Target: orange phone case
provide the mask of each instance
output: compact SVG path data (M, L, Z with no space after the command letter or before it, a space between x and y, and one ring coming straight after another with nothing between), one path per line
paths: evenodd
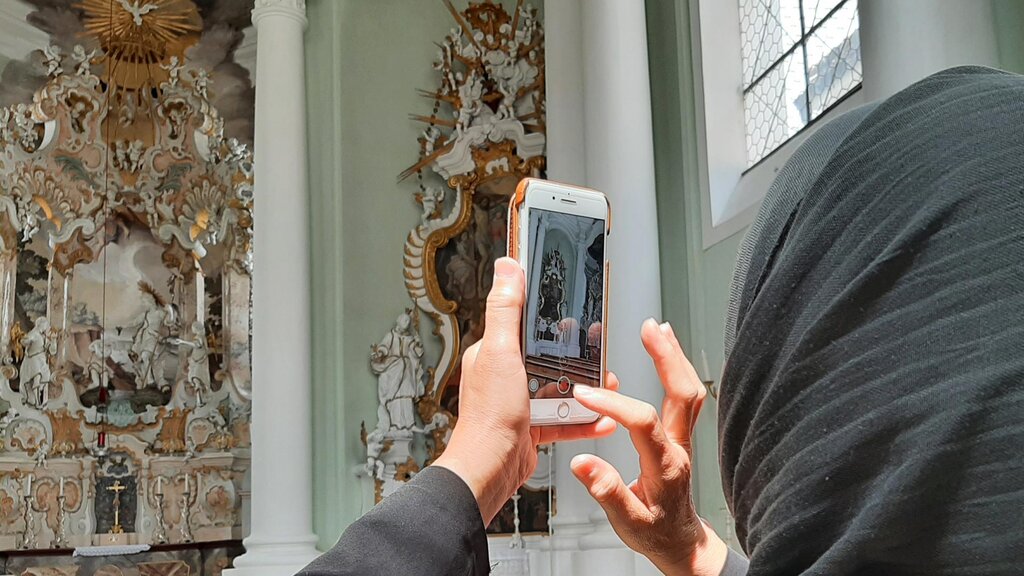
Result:
M510 199L507 218L508 226L507 255L519 261L518 248L519 213L525 198L526 189L531 182L539 182L545 180L534 178L524 178L519 182L513 195ZM602 363L607 373L607 341L609 329L609 309L611 261L605 258L605 279L602 328ZM610 235L612 218L610 201L605 194L605 199L608 206L608 210L606 222L606 236ZM560 185L581 190L592 191L592 190L573 185L555 182ZM604 383L604 374L600 381Z

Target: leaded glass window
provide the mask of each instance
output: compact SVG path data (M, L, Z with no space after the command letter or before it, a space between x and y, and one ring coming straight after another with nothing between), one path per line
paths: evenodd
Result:
M742 42L744 102L748 167L753 166L831 108L860 85L862 77L857 0L739 0Z

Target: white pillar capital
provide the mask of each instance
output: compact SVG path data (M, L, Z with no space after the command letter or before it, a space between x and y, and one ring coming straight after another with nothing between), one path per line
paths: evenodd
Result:
M259 27L261 22L266 20L271 17L281 17L291 19L299 23L304 29L308 22L306 15L306 4L305 0L255 0L255 4L252 13L252 21L255 26Z

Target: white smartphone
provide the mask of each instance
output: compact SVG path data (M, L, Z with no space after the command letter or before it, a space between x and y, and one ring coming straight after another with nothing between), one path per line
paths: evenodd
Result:
M607 321L607 293L609 266L604 243L609 232L610 208L605 194L592 190L538 179L526 179L521 182L510 205L509 224L509 252L525 270L527 286L521 333L533 425L556 425L589 423L597 420L598 414L582 406L573 396L574 386L604 386Z

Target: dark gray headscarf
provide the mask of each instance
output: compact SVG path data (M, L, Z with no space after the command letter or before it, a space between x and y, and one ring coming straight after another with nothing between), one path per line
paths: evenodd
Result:
M723 485L754 575L941 574L1024 574L1024 77L982 68L958 68L933 75L883 102L846 114L811 136L781 172L743 246L734 285L727 329L727 358L719 406Z

